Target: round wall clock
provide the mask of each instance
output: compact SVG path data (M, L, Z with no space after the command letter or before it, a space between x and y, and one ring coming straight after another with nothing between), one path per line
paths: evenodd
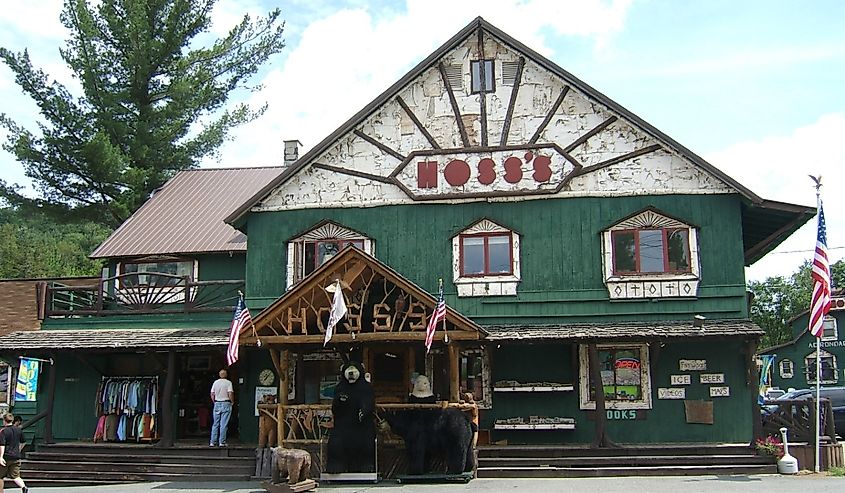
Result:
M259 383L263 386L268 386L273 384L275 380L275 373L270 369L265 369L260 372L258 377Z

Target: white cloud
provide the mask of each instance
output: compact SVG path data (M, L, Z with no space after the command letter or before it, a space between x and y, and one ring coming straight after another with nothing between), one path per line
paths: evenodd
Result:
M622 29L630 1L561 1L547 0L494 2L477 0L456 2L449 0L408 0L404 13L375 16L365 8L340 10L313 22L304 29L297 45L288 45L284 64L271 69L262 82L264 89L251 99L254 106L269 102L269 110L261 119L236 131L233 140L222 149L220 163L207 165L241 166L278 164L281 158L283 139L299 139L307 149L321 140L398 79L413 66L479 15L532 48L548 56L554 56L543 37L544 31L593 38L598 46Z
M822 197L826 214L829 254L832 262L841 259L845 253L845 217L841 213L845 208L845 194L841 193L841 185L845 180L845 147L842 140L845 135L845 113L833 113L821 117L815 123L797 129L789 135L771 137L755 141L743 142L706 156L707 160L765 199L815 206L814 184L808 175L822 175ZM747 270L749 280L762 280L769 276L780 275L788 276L804 261L812 258L816 234L816 221L814 218L772 252Z

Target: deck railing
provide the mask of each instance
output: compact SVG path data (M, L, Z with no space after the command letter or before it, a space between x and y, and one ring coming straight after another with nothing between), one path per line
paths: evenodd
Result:
M815 442L815 416L816 402L813 398L806 400L768 400L763 402L762 423L763 436L780 436L779 428L784 427L788 428L789 441L800 442ZM823 397L820 401L819 424L820 435L832 443L836 443L836 437L834 425L832 405L829 399Z
M38 287L39 314L42 318L59 317L98 316L133 313L185 313L227 311L232 310L237 302L239 290L244 290L244 280L193 281L190 277L156 273L129 273L103 279L92 285L72 286L54 282L41 282Z
M272 404L258 404L259 414L270 417L278 426L278 415L283 416L284 443L288 445L302 445L319 443L327 437L328 432L333 426L331 404L296 404L292 405ZM390 412L421 409L433 409L454 408L464 411L469 411L472 405L468 404L449 403L435 404L416 404L376 403L375 418L377 423L384 422L386 413ZM401 442L400 438L392 434L383 426L380 431L387 434L380 443Z

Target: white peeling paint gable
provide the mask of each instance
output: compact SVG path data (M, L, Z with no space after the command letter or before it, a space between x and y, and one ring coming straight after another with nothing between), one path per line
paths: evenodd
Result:
M657 194L736 194L736 190L658 141L599 102L566 83L560 77L502 43L485 31L482 51L475 32L414 79L379 108L251 210L266 211L324 207L366 207L414 203L416 199L455 202L479 200L523 200L585 196ZM494 90L483 94L471 93L471 62L482 58L494 60ZM538 178L526 151L552 158L554 169ZM437 163L436 183L423 183L417 163L429 160ZM504 162L510 154L522 158L521 172L506 176ZM445 167L454 160L460 160L462 173L447 176ZM523 64L519 80L514 80L514 67ZM480 161L489 160L487 175L483 175ZM443 76L452 82L452 99Z

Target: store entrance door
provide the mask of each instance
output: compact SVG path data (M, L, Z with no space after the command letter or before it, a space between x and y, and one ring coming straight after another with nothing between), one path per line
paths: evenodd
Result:
M213 404L210 398L210 390L213 383L219 377L218 373L224 364L217 353L192 353L182 356L181 369L178 379L178 409L176 423L177 437L186 439L197 438L202 438L207 441L211 433ZM238 428L237 403L236 401L227 430L228 437L238 437ZM235 394L238 395L238 375L235 369L229 368L227 378L232 381Z

